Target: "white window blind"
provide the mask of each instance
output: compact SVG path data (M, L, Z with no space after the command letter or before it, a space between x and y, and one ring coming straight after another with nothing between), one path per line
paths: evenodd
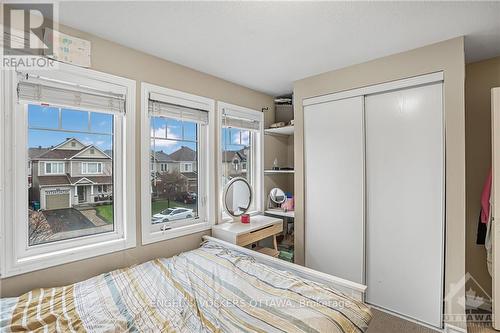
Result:
M198 123L203 124L208 124L208 112L206 111L163 102L155 100L153 100L154 96L152 94L149 99L149 111L152 116L162 116L176 119L184 121L189 121Z
M109 92L102 91L90 88L48 79L23 75L19 75L19 82L17 88L18 96L19 100L31 102L51 104L61 106L91 109L105 111L125 112L125 95Z
M236 128L254 131L258 131L260 128L260 121L257 119L253 119L248 115L241 115L237 112L234 112L230 110L224 109L223 111L222 126L227 128L231 127L232 128Z

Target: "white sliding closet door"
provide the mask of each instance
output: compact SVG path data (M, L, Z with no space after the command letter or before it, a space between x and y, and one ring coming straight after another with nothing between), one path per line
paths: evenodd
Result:
M363 226L364 208L364 195L363 191L364 173L363 163L364 153L363 112L363 96L307 106L304 110L305 209L305 266L359 283L363 283L363 270L364 230Z
M366 228L366 261L367 303L401 314L437 327L442 327L444 195L444 157L442 83L434 84L367 96L365 100L366 126L366 192L367 215Z

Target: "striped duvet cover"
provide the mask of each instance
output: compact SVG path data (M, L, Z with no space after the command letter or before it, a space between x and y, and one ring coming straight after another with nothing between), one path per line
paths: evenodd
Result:
M252 257L223 247L213 242L205 242L200 248L168 259L157 259L135 266L110 272L69 286L34 290L19 297L0 300L0 332L28 331L55 332L284 332L365 332L372 315L367 306L323 285L302 279L288 272L280 271L255 261Z

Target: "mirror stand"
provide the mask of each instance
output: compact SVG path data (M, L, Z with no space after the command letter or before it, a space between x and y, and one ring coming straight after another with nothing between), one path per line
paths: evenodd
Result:
M226 212L235 219L239 217L246 213L249 209L251 205L252 201L252 187L245 178L238 177L230 180L225 187L223 195L223 205Z
M268 194L268 198L267 209L282 209L281 205L286 202L287 198L285 192L279 188L272 188Z

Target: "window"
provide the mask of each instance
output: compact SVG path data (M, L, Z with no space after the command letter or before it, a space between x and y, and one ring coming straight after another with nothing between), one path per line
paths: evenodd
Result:
M221 191L223 191L227 183L232 179L238 177L245 178L252 186L254 199L250 208L250 212L258 212L262 210L262 195L263 187L262 183L263 179L262 174L263 170L262 165L262 151L261 147L263 126L263 116L262 112L257 111L225 103L219 103L219 112L222 114L220 128L221 135L220 162L221 173L222 177L221 182ZM222 219L229 219L230 217L225 214L221 202Z
M22 73L2 71L1 75L8 88L3 108L7 112L9 121L1 124L0 130L10 134L10 139L2 143L1 169L10 171L4 176L12 193L2 214L6 234L3 251L8 259L2 269L3 276L10 276L128 248L135 246L135 233L134 220L127 216L134 216L134 174L125 165L133 164L134 130L134 108L135 85L134 81L90 70L59 63L59 69L51 71L26 71ZM26 170L31 165L32 174L15 170ZM81 161L98 158L99 162ZM88 179L83 173L93 175ZM105 192L105 188L117 190ZM76 168L81 164L81 172Z
M209 229L211 224L210 219L213 209L207 194L214 189L209 176L210 172L211 144L214 138L209 136L210 126L210 119L213 115L213 100L143 83L142 88L143 107L148 109L143 112L142 124L143 132L150 134L142 138L142 175L143 189L142 196L143 200L142 235L143 244L149 243L190 233ZM169 160L168 164L160 162L165 159Z
M100 162L83 162L82 165L82 174L102 174L102 163ZM95 154L95 149L94 152Z
M36 165L41 162L45 167L45 172L34 175L33 185L28 192L28 241L29 246L60 241L70 238L77 238L107 232L114 231L114 221L113 214L114 208L112 196L105 198L93 196L93 184L88 182L86 178L74 174L69 177L59 177L65 173L65 162L53 161L42 161L46 158L57 158L71 161L86 156L87 151L97 150L92 146L99 146L101 151L112 152L114 131L112 126L114 115L102 112L101 122L108 122L110 125L105 133L96 129L95 118L90 115L99 112L68 109L60 107L39 105L32 102L24 102L28 114L27 135L28 164L31 160ZM82 174L91 174L96 175L102 173L102 162L82 162ZM112 177L113 173L111 169L105 177L95 177L94 182L106 182L113 183ZM56 117L44 117L46 112L59 115ZM46 177L46 175L60 175L57 177ZM107 158L103 152L99 157ZM110 165L113 160L108 157Z
M161 151L165 151L174 162L179 159L189 159L194 162L188 163L181 163L181 172L175 170L171 172L164 172L153 174L151 181L151 211L153 223L158 223L158 221L169 222L169 226L174 226L173 221L187 220L186 216L194 220L189 223L194 223L199 222L199 203L193 199L187 198L187 192L192 192L198 194L198 175L185 175L184 172L192 171L192 163L198 164L198 152L200 144L198 132L204 131L205 124L196 122L189 119L177 119L167 111L156 111L152 109L150 117L151 148L153 156L158 155ZM192 214L173 214L166 218L161 215L161 209L179 207L180 206L188 208ZM204 111L196 111L202 113L208 113ZM165 171L161 167L160 171Z
M45 174L49 175L53 174L52 175L64 174L65 172L65 166L64 162L45 162ZM30 109L32 109L36 106L32 106L32 108ZM29 163L31 161L28 161L28 165Z
M182 166L182 171L185 172L193 172L193 164L191 163L183 163Z

